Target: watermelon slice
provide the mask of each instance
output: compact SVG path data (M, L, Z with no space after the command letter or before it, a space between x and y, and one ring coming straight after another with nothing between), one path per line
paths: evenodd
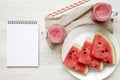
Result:
M74 70L83 74L87 74L88 72L88 67L85 65L78 62L78 58L81 48L79 45L75 44L73 44L71 48L63 62L64 65L69 68Z
M93 47L91 54L91 56L101 60L108 63L113 64L117 63L116 62L116 55L115 51L114 46L110 40L103 34L99 32L97 32L94 38Z
M53 25L49 27L47 34L47 38L49 42L54 43L62 43L63 42L65 37L66 37L66 32L63 26L59 25Z
M86 41L84 43L79 56L79 59L78 59L80 63L81 63L91 66L100 70L104 69L103 68L103 64L102 61L96 59L90 56L90 55L92 48L92 40L90 38L86 38Z

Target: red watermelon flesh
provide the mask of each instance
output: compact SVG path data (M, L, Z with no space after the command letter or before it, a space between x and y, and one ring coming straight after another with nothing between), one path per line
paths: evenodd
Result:
M115 53L116 55L115 51L114 46L110 40L103 34L99 32L97 32L94 38L93 44L93 48L91 53L91 57L92 56L103 61L111 64L115 64L116 62L116 58Z
M79 45L75 44L71 47L71 48L63 62L64 65L69 68L81 73L86 74L88 73L88 67L85 65L78 62L78 58L81 48Z
M90 56L90 55L92 48L92 40L90 38L86 38L86 41L84 43L79 56L79 59L78 59L80 63L82 63L93 67L101 70L102 68L103 70L103 63L101 61L94 58Z

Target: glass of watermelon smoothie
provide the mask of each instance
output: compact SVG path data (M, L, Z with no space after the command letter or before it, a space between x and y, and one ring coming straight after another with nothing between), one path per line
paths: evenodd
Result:
M112 17L116 16L117 14L117 12L112 12L112 8L110 4L106 3L97 3L93 6L92 13L92 19L97 22L104 22L108 20Z
M54 43L62 43L64 40L66 36L66 32L64 26L59 25L55 24L55 25L50 26L47 33L47 38L49 42Z

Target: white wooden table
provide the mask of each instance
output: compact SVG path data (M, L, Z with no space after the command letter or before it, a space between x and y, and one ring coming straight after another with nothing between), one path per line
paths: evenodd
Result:
M0 80L78 80L69 73L63 66L61 60L61 55L60 51L53 51L50 49L49 49L48 45L44 36L40 36L39 41L40 41L39 46L39 67L37 68L7 68L6 65L6 26L7 20L13 19L16 20L37 20L39 24L40 30L39 35L41 31L45 31L44 18L44 16L53 11L71 3L76 1L78 0L0 0ZM115 16L114 25L114 34L119 42L120 44L120 15L116 17ZM113 10L118 11L120 14L120 7L119 9L120 1L120 0L95 0L95 2L102 1L112 4L113 8ZM106 79L104 80L117 80L119 79L120 71L120 65L119 65L113 74Z

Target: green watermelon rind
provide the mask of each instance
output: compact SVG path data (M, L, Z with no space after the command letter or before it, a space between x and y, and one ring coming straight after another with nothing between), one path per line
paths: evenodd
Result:
M75 43L71 46L74 46L80 49L81 49L81 46L79 44Z
M75 43L71 46L74 46L80 49L81 49L81 46L79 44ZM87 75L87 74L89 70L87 64L86 67L84 74Z
M86 75L87 75L89 70L87 65L84 73Z
M103 62L101 62L101 66L100 66L99 70L103 70L103 66L104 68Z
M112 55L113 59L113 63L111 64L116 64L116 54L114 46L110 39L102 33L101 32L97 32L96 35L98 34L102 36L106 41L107 39L107 41L110 45L112 49L112 53L114 53Z
M87 41L92 43L94 41L89 37L86 38ZM103 70L104 64L103 66L103 62L102 61L99 69L99 70Z
M86 38L87 41L92 43L94 41L89 37Z

